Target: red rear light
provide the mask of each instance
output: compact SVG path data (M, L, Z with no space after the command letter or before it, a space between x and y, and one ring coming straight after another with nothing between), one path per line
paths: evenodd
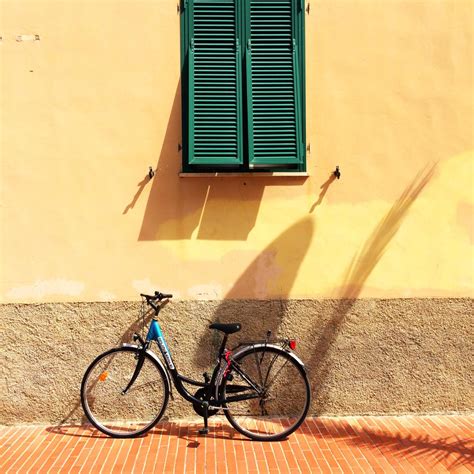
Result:
M296 348L296 340L290 340L289 342L289 346L291 350L295 350Z

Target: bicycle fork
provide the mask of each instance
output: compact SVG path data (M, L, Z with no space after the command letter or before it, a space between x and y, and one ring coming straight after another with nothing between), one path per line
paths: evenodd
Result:
M125 395L131 387L136 380L143 366L145 358L145 355L147 348L145 341L137 334L134 335L134 340L139 340L141 344L141 348L138 353L138 357L137 364L135 368L134 372L130 380L125 389L122 390L122 395Z

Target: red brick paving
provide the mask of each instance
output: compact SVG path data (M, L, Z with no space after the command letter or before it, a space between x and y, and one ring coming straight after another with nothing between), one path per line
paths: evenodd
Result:
M26 426L0 427L0 473L167 473L218 473L226 474L243 473L248 474L285 473L440 473L445 472L474 473L474 416L433 416L308 418L298 431L282 442L264 443L247 440L221 419L211 419L209 436L203 437L197 433L201 423L183 421L161 423L146 436L130 440L112 439L89 427L72 426L52 427Z

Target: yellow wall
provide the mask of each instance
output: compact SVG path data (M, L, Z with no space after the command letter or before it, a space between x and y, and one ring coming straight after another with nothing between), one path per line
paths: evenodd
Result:
M83 301L136 299L137 292L158 288L186 299L299 297L392 297L473 296L473 161L473 1L453 0L311 1L310 15L306 15L308 178L179 178L181 130L179 23L175 0L131 1L103 0L34 1L0 0L1 180L0 234L1 243L0 294L1 301ZM341 167L342 179L327 182L336 165ZM39 35L40 41L15 41L17 35ZM145 175L150 165L158 170L151 182Z

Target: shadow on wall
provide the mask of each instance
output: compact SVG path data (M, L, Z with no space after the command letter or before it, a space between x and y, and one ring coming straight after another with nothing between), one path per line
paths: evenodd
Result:
M150 179L149 175L146 175L138 184L137 182L138 189L135 194L132 200L125 208L123 212L124 215L128 213L131 209L133 209L135 205L146 186Z
M435 171L436 164L427 167L418 173L412 182L405 190L376 228L364 246L359 254L354 257L347 274L341 296L342 298L351 299L358 297L363 286L368 277L386 251L388 245L398 231L411 206L431 179Z
M166 240L183 240L190 239L195 235L197 239L210 240L246 240L256 221L265 186L274 185L284 186L301 185L306 178L249 178L243 177L221 178L179 178L182 165L181 83L178 83L154 177L151 181L147 175L139 181L137 191L122 213L127 214L134 206L150 180L151 188L138 240L143 241Z
M231 336L230 345L235 346L239 340L261 339L265 337L267 330L271 330L274 337L278 336L279 327L286 310L286 302L297 276L299 268L307 252L313 237L314 229L313 218L305 217L294 224L272 241L253 261L239 278L216 309L213 321L222 323L237 322L242 323L242 330L237 334ZM201 349L195 354L195 366L202 369L207 368L213 364L217 349L222 339L223 334L217 331L207 331L196 346ZM261 301L268 298L268 293L273 294L278 293L280 299ZM242 294L248 295L248 299L240 299ZM208 351L200 350L208 347Z
M317 206L321 205L324 198L331 184L335 181L336 177L335 173L331 173L329 177L320 187L321 190L317 200L312 206L309 212L312 213L315 209Z
M308 364L310 370L313 389L313 398L316 402L316 413L324 412L324 403L322 392L329 372L328 361L328 355L338 335L347 316L361 292L367 279L382 257L391 241L398 231L411 206L431 179L435 171L436 164L427 167L418 173L376 228L363 247L359 254L355 256L347 272L344 285L338 297L339 301L329 321L319 334L315 333L310 338L316 341L315 350Z

